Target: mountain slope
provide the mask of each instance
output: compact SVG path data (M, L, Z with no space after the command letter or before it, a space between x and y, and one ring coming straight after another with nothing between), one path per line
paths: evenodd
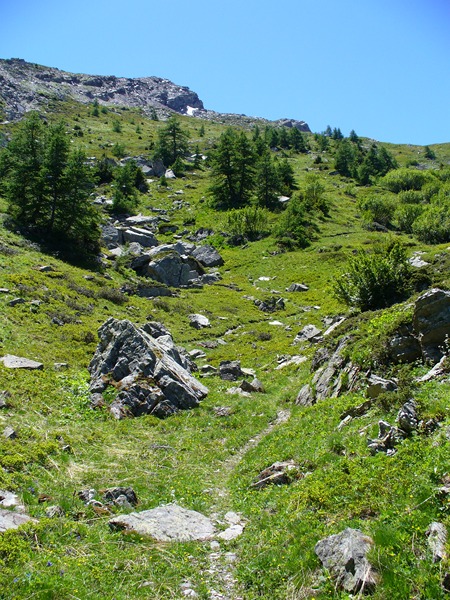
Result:
M157 77L127 78L69 73L58 69L27 62L22 59L0 59L0 108L6 120L13 120L21 117L30 110L40 110L48 108L56 101L74 100L84 104L89 104L96 101L101 105L140 108L145 114L149 115L156 111L163 115L173 111L183 115L197 116L213 120L226 120L232 122L241 122L249 120L242 115L226 115L206 110L198 95L187 87L177 85L168 80ZM311 131L305 122L285 119L282 123L290 127L294 126L305 132Z

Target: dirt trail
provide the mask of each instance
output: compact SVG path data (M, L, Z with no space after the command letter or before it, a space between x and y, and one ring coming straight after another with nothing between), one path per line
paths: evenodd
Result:
M222 543L216 542L211 543L211 552L208 557L208 564L205 570L205 578L210 581L209 599L214 600L245 600L234 576L234 565L238 557L232 552L227 552ZM230 475L246 454L260 443L262 439L273 431L277 425L287 422L290 416L290 410L280 410L275 420L268 425L265 429L251 439L237 452L224 462L221 471L223 485L212 490L217 502L212 507L212 518L219 521L233 523L237 526L246 524L234 512L225 513L229 500L229 491L226 485Z

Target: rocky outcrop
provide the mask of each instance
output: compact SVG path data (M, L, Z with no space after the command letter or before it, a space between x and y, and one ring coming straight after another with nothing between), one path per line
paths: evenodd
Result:
M89 104L97 101L99 105L138 108L153 118L154 112L162 117L174 112L185 115L198 117L231 125L247 126L271 124L276 127L293 127L305 132L311 132L307 122L291 119L282 119L274 121L238 114L226 114L206 109L196 93L185 86L180 86L166 79L155 77L132 78L70 73L54 68L27 62L21 59L14 58L5 60L0 59L0 105L7 120L19 119L29 110L50 111L55 102L72 100L85 104Z
M154 325L147 328L139 329L128 320L120 321L110 317L99 329L100 342L89 366L91 377L90 389L93 396L94 405L102 404L102 393L112 384L119 392L109 408L113 415L119 419L128 416L137 416L148 414L163 418L181 410L196 407L201 399L205 397L209 390L190 374L189 359L184 356L182 351L174 345L170 334L164 333ZM157 337L152 337L149 331L154 332Z
M438 362L442 357L444 353L444 345L450 337L450 291L445 291L436 287L424 293L416 300L413 318L413 324L414 332L420 344L424 359L434 364Z
M131 263L131 267L139 275L145 277L149 277L156 281L163 283L171 287L182 287L214 283L220 279L219 274L215 272L207 273L204 266L201 263L194 255L201 247L196 247L192 244L188 244L179 242L175 244L164 244L151 249L133 259ZM214 250L215 262L220 262L217 257L221 258L219 254Z
M358 380L359 368L351 363L346 356L345 349L349 341L349 337L344 337L339 341L332 354L325 348L319 348L313 358L311 369L314 375L310 384L305 384L301 389L297 397L296 404L306 406L310 406L319 400L323 400L329 397L338 397L343 391L352 391L356 386Z
M335 582L336 587L350 593L367 592L373 591L378 581L378 575L367 559L367 554L373 545L373 541L370 537L365 535L359 530L348 528L338 534L330 536L318 542L315 547L315 552Z
M127 78L69 73L58 69L26 62L18 58L8 60L0 60L0 98L3 102L6 119L11 120L19 118L26 112L33 110L42 110L52 102L72 100L85 104L92 103L95 99L100 105L115 106L123 106L140 108L149 115L152 110L163 111L173 111L183 114L192 113L192 109L203 112L204 106L198 95L187 87L177 85L168 80L157 77Z

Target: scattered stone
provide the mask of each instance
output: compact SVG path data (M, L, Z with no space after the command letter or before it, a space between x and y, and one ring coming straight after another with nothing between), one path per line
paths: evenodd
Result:
M397 420L400 429L406 433L406 434L410 434L417 429L419 422L417 417L416 410L417 406L414 400L409 400L402 406L398 413Z
M254 301L255 306L257 306L261 311L270 313L281 310L285 310L285 304L283 298L271 297L263 301L256 299Z
M219 366L219 375L222 380L235 381L240 378L244 376L244 372L242 370L240 361L236 360L237 361L222 361Z
M193 349L188 353L191 358L195 360L200 359L206 358L206 353L199 349Z
M351 593L373 591L378 582L379 578L377 573L367 559L367 554L374 544L372 539L364 534L359 530L348 528L339 534L330 536L318 542L315 547L315 551L324 566L330 573L335 582L337 587Z
M209 364L204 364L206 365L202 365L199 370L204 375L215 375L217 372L217 368Z
M25 512L25 507L22 503L17 494L6 490L0 490L0 507L7 509L13 509L18 512L23 513Z
M260 489L265 487L268 485L284 485L289 484L300 477L299 468L292 460L281 462L276 462L262 471L250 486L252 489Z
M345 317L337 317L333 319L332 318L331 322L328 327L323 334L324 338L328 336L338 328L346 319Z
M11 396L11 395L8 391L4 390L2 391L0 391L0 409L7 408L8 408L9 405L8 400Z
M0 288L0 293L5 294L6 294L10 293L10 289L6 288Z
M279 370L284 368L290 365L299 365L307 361L307 357L299 355L295 355L290 357L289 356L285 357L278 361L279 363L276 368L276 370Z
M44 272L42 273L49 272L54 272L55 270L52 266L48 265L42 265L44 266L40 266L36 269L40 272Z
M447 529L443 523L437 522L432 522L426 532L428 539L428 544L432 553L433 562L439 562L446 558Z
M112 518L109 522L111 528L136 533L140 535L147 535L158 541L167 542L205 541L212 538L215 532L215 527L210 519L198 512L185 509L175 504L170 504L153 509Z
M444 355L438 363L429 371L423 376L416 379L416 381L420 382L424 382L436 379L443 376L448 374L450 370L450 358L448 355Z
M281 326L285 325L281 322L276 320L274 321L270 321L268 324L268 325L273 326Z
M138 505L138 499L136 494L131 487L117 487L113 488L109 488L103 492L103 498L105 502L110 502L117 503L119 498L124 498L128 504L129 503L130 507ZM123 504L123 499L119 504Z
M297 335L294 340L294 343L304 342L317 343L323 340L322 331L314 325L310 324L304 327Z
M389 392L393 392L397 390L397 384L392 380L387 380L382 378L375 375L370 375L368 382L368 387L366 391L367 396L372 399L376 398L382 393Z
M353 420L353 417L351 415L347 415L344 419L341 420L337 427L337 430L340 431L346 426Z
M131 228L122 231L122 235L123 243L134 243L136 242L140 244L140 246L147 248L151 248L157 246L159 242L154 235L150 232L148 230L136 227L129 227Z
M45 513L48 518L54 518L63 517L65 515L63 508L57 505L53 505L55 506L50 506L45 509Z
M97 493L95 489L83 489L85 490L78 491L77 494L78 498L84 502L85 504L89 504L95 497Z
M4 438L12 440L17 438L17 433L13 427L12 426L8 426L3 430L2 434Z
M309 290L309 288L307 285L298 283L293 283L287 288L286 289L287 292L305 292Z
M224 541L229 541L233 540L243 534L244 528L244 524L234 524L229 527L217 535L218 538Z
M24 298L18 297L11 300L7 303L8 306L13 307L20 304L24 304L25 302Z
M164 177L167 179L175 179L176 177L176 176L172 169L167 169L165 172Z
M69 368L69 367L68 363L62 362L60 363L54 363L54 369L58 371L65 370Z
M221 417L227 417L233 414L233 410L231 407L225 406L221 406L223 407L214 407L213 410L216 416Z
M376 440L368 439L368 446L372 454L375 454L379 452L383 452L391 456L395 453L395 448L404 438L406 435L385 421L381 420L378 422L379 428L379 434Z
M209 319L203 315L199 314L190 314L189 317L189 322L190 326L196 328L194 329L199 329L206 328L211 326Z
M11 529L16 529L22 525L30 521L37 522L36 520L22 513L10 511L11 510L0 509L0 533L4 532Z
M416 251L408 261L411 265L417 268L421 268L429 265L430 263L427 262L422 259L421 256L424 252L420 251Z
M0 358L0 360L6 368L16 369L43 370L43 364L29 359L8 354Z

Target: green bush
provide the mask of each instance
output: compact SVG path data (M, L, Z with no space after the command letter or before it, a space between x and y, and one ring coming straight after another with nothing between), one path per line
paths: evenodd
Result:
M382 185L391 192L398 193L404 190L420 190L433 177L430 173L408 168L401 168L389 172L382 178Z
M371 196L360 201L359 203L359 207L362 212L362 217L365 225L370 228L375 224L379 224L385 227L391 226L395 210L395 206L393 200L388 196Z
M363 311L370 310L375 310L389 306L405 297L410 276L410 269L404 249L397 241L377 249L372 253L361 250L349 259L348 270L335 280L334 287L334 292L337 298L349 306L356 307Z
M421 215L424 210L424 206L417 204L402 204L397 207L394 217L398 227L402 231L409 233L413 233L413 225L417 218Z
M446 243L450 241L450 210L448 205L438 206L440 205L432 205L427 207L415 221L412 226L412 232L417 236L420 241L431 244Z
M228 213L226 225L227 231L233 236L242 236L251 240L257 239L267 233L268 225L268 217L266 209L258 207L252 207L252 206L237 210L233 210Z
M313 224L306 204L301 194L296 194L290 200L284 212L281 216L275 229L275 233L279 245L287 249L302 248L307 247L310 243L313 237L316 228Z

